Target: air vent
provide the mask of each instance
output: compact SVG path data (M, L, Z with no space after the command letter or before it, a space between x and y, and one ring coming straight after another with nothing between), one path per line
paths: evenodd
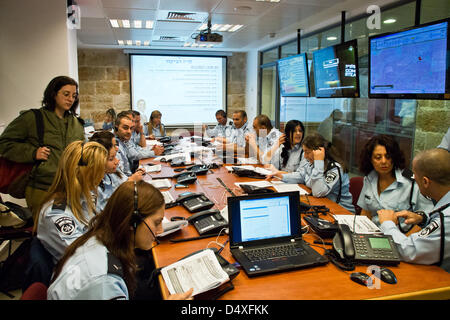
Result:
M173 36L161 35L159 36L155 36L153 37L153 41L157 41L172 42L178 42L182 41L182 42L186 41L186 37Z
M167 20L186 21L195 21L195 17L196 15L195 13L177 12L168 12L167 16Z

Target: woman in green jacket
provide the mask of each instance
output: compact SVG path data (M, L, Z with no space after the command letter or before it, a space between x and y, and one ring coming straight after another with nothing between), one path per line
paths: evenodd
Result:
M22 163L37 163L33 168L30 181L26 189L25 197L29 208L34 212L39 206L53 180L57 169L60 156L67 145L76 140L85 140L83 125L83 120L77 118L75 111L79 105L78 92L78 84L74 79L64 76L58 76L51 80L44 92L42 103L42 108L39 109L42 114L44 131L43 138L43 146L40 146L37 131L35 114L29 110L23 112L8 125L0 137L0 155L12 161Z

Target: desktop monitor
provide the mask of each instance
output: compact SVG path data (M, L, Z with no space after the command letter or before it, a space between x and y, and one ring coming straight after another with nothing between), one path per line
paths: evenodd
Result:
M369 90L368 94L370 98L428 99L450 99L449 48L449 35L448 28L450 19L446 19L406 29L401 31L373 36L369 38Z
M315 86L315 96L318 98L356 98L360 96L359 87L359 74L358 63L357 40L350 41L318 50L313 53L314 80Z
M308 97L309 95L309 84L307 64L307 58L305 53L296 55L278 60L277 64L278 66L278 75L279 79L280 91L281 96Z

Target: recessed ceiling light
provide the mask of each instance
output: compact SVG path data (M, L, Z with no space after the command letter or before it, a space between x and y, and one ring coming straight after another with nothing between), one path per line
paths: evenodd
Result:
M238 30L242 27L244 26L242 25L235 25L229 29L227 30L230 32L234 32Z
M385 24L391 24L396 22L396 19L390 18L385 20L382 22Z
M118 20L116 19L110 19L111 26L114 28L119 28Z
M140 40L136 40L135 43L138 47L139 46L141 45L141 41Z
M132 40L128 40L126 41L127 45L132 45Z
M144 46L149 46L150 45L150 41L149 40L145 40L147 41L144 41L143 45L144 43Z
M135 28L142 28L142 21L140 20L135 20L133 21L134 27Z
M122 24L123 28L130 28L130 21L128 20L122 20Z
M118 44L120 45L124 45L124 41L122 40L117 40Z
M146 20L145 27L145 28L150 29L154 28L153 27L154 21L150 20Z
M332 41L337 40L337 37L335 36L330 36L326 38L327 40Z
M226 25L222 25L218 30L218 31L223 32L227 31L229 29L231 29L229 28L233 26L229 24L224 24Z

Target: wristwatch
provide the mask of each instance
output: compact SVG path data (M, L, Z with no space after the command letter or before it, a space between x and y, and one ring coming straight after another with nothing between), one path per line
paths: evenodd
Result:
M422 226L426 225L427 219L427 217L424 211L418 211L414 212L414 213L422 217L422 220L419 224L418 222L418 226L422 227Z

